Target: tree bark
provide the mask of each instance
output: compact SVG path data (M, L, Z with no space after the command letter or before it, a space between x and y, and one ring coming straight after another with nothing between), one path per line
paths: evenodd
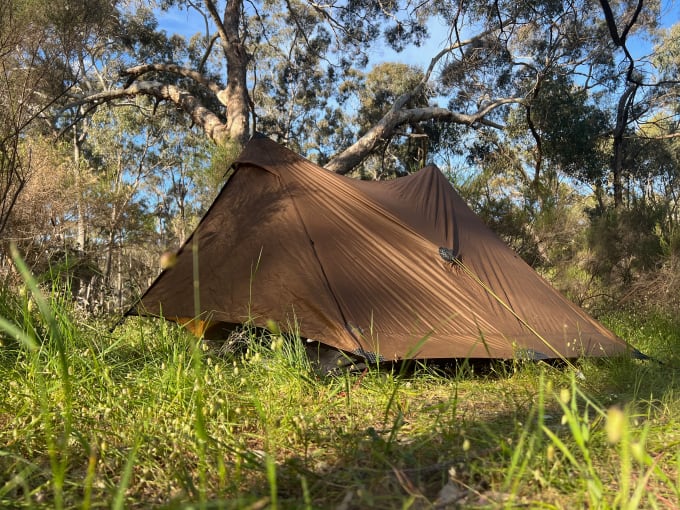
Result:
M76 228L77 232L76 237L76 249L81 252L84 252L87 239L87 234L85 216L85 205L82 198L82 182L80 159L81 161L80 148L81 144L84 138L77 130L77 125L73 125L73 152L77 195L76 202Z
M640 85L639 80L634 78L635 66L635 61L626 45L628 34L637 21L644 5L644 0L638 0L635 8L620 32L617 25L609 0L600 0L606 23L612 40L616 47L620 47L624 51L628 65L626 76L627 86L618 103L616 123L613 134L612 177L613 181L614 207L619 209L623 204L623 186L622 182L624 167L624 151L626 142L624 136L636 91Z
M229 133L220 117L204 106L198 98L174 85L170 85L155 81L141 81L130 84L124 88L111 90L91 95L71 103L66 107L77 106L88 103L101 103L127 97L134 97L140 95L147 95L172 102L188 114L194 123L201 127L210 140L219 145L224 144L229 138Z
M623 204L623 185L622 181L624 170L625 149L626 141L624 136L628 123L630 112L638 86L634 83L630 83L620 98L617 107L616 124L613 133L612 175L614 200L614 208L620 208Z
M236 144L240 147L244 146L250 136L249 124L250 114L250 98L247 86L247 68L249 58L241 35L240 24L243 6L241 0L228 0L226 5L223 20L218 14L213 0L206 0L206 6L217 27L220 38L220 42L227 64L227 84L225 89L218 94L218 99L226 106L227 120L225 128L229 141Z
M362 162L372 151L379 142L390 138L398 127L408 123L432 119L445 121L472 126L479 125L485 125L500 129L502 126L485 118L493 110L504 105L522 102L522 98L511 98L499 99L486 105L473 114L464 114L438 107L430 107L407 109L399 109L405 103L399 98L389 112L373 127L363 136L352 145L335 157L324 167L329 170L341 174L346 174Z

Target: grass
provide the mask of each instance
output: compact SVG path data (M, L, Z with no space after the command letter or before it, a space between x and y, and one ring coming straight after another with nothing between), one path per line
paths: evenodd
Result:
M680 505L680 359L680 321L667 317L619 313L605 318L606 323L645 352L667 364L624 359L579 361L577 370L533 362L441 367L419 365L404 371L372 367L365 373L321 377L312 370L299 341L252 333L247 352L218 356L180 329L162 321L130 320L110 335L104 325L77 319L56 291L43 296L26 273L23 293L0 293L0 441L0 507L19 508L354 508L676 508Z

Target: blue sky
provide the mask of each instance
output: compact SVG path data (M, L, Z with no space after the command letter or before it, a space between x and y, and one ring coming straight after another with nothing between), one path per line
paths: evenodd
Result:
M428 66L432 57L447 45L447 27L442 24L437 19L429 25L430 37L422 47L407 46L404 51L397 53L383 43L379 43L372 48L371 64L396 61L419 65L424 68ZM187 11L174 8L169 11L157 14L160 27L170 34L177 33L184 35L188 39L197 32L204 31L205 27L203 20L194 10Z
M447 45L448 27L437 19L431 22L429 26L430 37L422 47L409 46L402 52L396 53L383 43L378 44L372 49L371 64L396 61L419 65L424 68L428 66L431 59ZM160 27L170 33L179 33L189 38L197 32L204 30L205 26L202 18L193 10L186 11L173 8L172 10L162 13L157 13ZM662 0L661 5L662 26L666 28L680 22L680 0ZM649 41L632 38L630 48L636 57L649 54L652 49Z

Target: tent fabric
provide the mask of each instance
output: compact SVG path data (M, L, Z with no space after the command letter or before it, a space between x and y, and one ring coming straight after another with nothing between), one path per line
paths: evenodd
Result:
M179 250L175 265L161 274L130 313L159 316L183 322L199 319L202 326L249 322L262 327L274 320L281 329L295 331L333 347L372 359L437 358L511 358L519 356L550 358L611 355L628 351L628 345L563 297L483 224L434 165L414 174L389 181L361 181L331 173L262 136L251 140L234 164L234 172L190 238ZM203 332L193 321L196 332Z

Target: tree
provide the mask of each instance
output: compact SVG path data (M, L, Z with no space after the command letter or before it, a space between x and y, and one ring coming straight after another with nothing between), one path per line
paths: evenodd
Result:
M541 188L550 189L550 182L563 175L593 186L600 204L603 200L604 184L607 179L608 163L606 150L609 128L607 114L595 104L587 89L578 85L558 68L555 74L543 78L540 87L525 104L513 110L509 117L506 131L512 143L523 152L525 159L524 183L540 198Z
M599 212L613 205L627 207L646 193L648 202L674 203L642 189L643 180L674 188L673 158L634 157L635 151L662 148L669 154L677 132L677 52L673 54L674 31L659 33L654 54L635 60L627 45L642 34L656 38L654 4L608 4L594 0L460 3L353 0L349 2L206 0L159 0L152 8L135 3L98 0L94 7L81 0L12 0L21 7L24 33L37 32L32 41L43 41L28 74L12 74L12 86L23 83L19 76L39 77L28 90L31 133L21 130L15 154L23 158L8 175L18 184L43 154L32 138L60 137L60 163L68 181L59 195L73 200L66 220L59 219L64 245L93 260L108 285L135 254L142 254L138 275L156 270L155 253L181 242L218 186L225 171L249 135L258 129L334 171L381 179L403 174L434 160L449 171L460 169L475 183L477 202L531 261L552 261L550 228L564 219L574 191L586 184L595 188ZM440 21L439 47L419 65L398 62L400 49L423 44L434 19ZM157 20L171 10L201 21L204 29L191 37L165 31ZM3 63L32 54L12 43ZM375 62L375 50L388 49L390 62ZM12 120L12 101L1 103ZM663 167L663 176L650 170Z
M21 150L21 136L41 112L35 96L40 90L45 71L40 65L41 41L34 41L29 38L30 22L24 11L24 2L10 0L0 5L0 198L0 235L5 231L12 211L29 177L31 163L29 154Z
M363 135L379 122L397 98L417 88L424 77L422 71L418 67L397 63L383 63L377 65L354 85L360 104L355 120L358 136ZM369 176L374 179L408 174L425 166L428 152L427 135L424 127L418 123L411 123L394 130L390 137L377 141L374 155L367 158L361 166L360 171L364 176ZM420 88L420 93L410 99L405 108L424 108L428 106L430 90Z
M51 115L51 110L81 77L81 71L71 72L65 64L77 49L91 45L96 28L106 24L112 9L112 3L104 0L85 2L78 0L6 0L0 7L0 192L2 199L0 206L0 234L7 228L13 208L31 176L32 164L30 147L24 143L29 132L40 135L49 131L51 127L46 121Z
M419 44L427 33L425 23L430 16L443 12L437 4L424 3L415 9L399 2L379 3L355 0L349 9L343 3L279 2L263 4L230 0L221 5L215 0L208 0L200 4L188 1L164 2L163 7L177 7L190 10L205 19L206 33L193 38L189 53L183 57L165 54L127 67L121 74L120 86L75 98L71 105L95 104L140 95L146 95L175 104L218 145L232 145L238 150L258 124L275 129L285 141L296 131L291 127L297 120L295 104L308 120L338 117L342 107L328 91L367 63L366 51L381 39L397 50L409 43ZM452 38L449 45L434 57L419 82L398 97L380 119L327 163L328 169L346 174L404 125L413 125L433 119L470 125L489 124L488 115L501 106L520 101L522 96L490 97L474 106L471 101L460 111L433 105L410 106L414 98L422 95L441 60L459 50L467 62L464 49L501 35L514 20L494 17L489 13L479 34L468 39ZM157 32L153 23L147 23L145 37L151 41ZM128 19L133 20L149 13L139 10L130 14ZM457 8L459 15L453 22L462 23L465 13Z
M669 89L677 89L680 84L677 73L668 76L668 67L664 68L669 62L668 57L655 58L649 55L638 58L634 57L630 49L630 38L637 31L653 32L657 27L659 4L653 2L648 5L642 0L632 3L613 4L607 0L599 0L605 18L612 44L623 53L620 66L624 69L622 80L623 84L616 107L615 124L612 131L613 147L611 165L614 193L614 204L617 208L623 206L623 180L626 169L624 165L627 141L634 126L644 124L656 108L663 107L667 104ZM666 36L660 43L667 42L670 50L674 44L673 29L670 37ZM653 74L649 73L649 67L662 71ZM657 50L663 55L667 51L658 46ZM677 38L677 26L675 32Z

